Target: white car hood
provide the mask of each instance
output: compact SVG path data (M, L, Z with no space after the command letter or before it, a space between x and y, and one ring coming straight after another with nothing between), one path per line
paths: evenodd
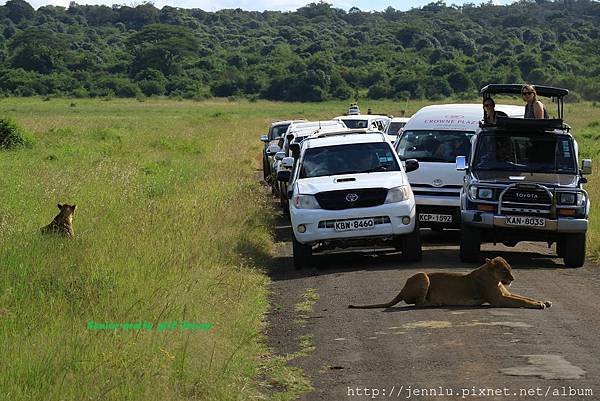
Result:
M408 179L411 184L425 184L432 185L436 187L442 187L446 185L462 185L463 183L464 171L457 171L455 163L425 162L420 162L417 170L407 173Z
M399 171L381 172L350 174L297 179L296 183L297 189L299 194L314 194L327 191L368 188L385 188L389 189L395 187L407 184L403 173ZM348 180L353 178L355 180Z

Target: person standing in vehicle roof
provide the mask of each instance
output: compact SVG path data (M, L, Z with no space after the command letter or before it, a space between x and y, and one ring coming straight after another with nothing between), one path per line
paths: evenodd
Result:
M546 109L542 102L538 100L537 95L535 88L531 85L524 85L521 91L523 100L527 102L525 108L524 118L529 118L548 119L549 117Z
M483 117L484 124L496 125L497 116L502 116L507 117L507 114L501 111L495 111L495 101L491 97L483 99L484 119Z

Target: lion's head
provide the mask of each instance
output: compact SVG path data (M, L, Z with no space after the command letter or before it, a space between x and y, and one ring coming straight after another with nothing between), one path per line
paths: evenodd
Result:
M488 267L489 271L493 274L496 279L504 285L509 286L514 279L511 267L505 259L501 257L496 257L492 259L486 258L486 264Z

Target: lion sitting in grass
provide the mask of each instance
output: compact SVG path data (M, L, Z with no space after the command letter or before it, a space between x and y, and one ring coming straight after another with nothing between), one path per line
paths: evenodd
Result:
M507 288L514 279L511 267L503 257L497 257L493 259L486 259L485 264L467 274L442 272L434 273L418 273L410 277L400 292L394 299L387 303L357 306L349 304L349 308L383 308L390 307L402 301L420 307L447 306L477 306L487 303L495 307L544 309L553 305L550 301L542 301L510 293Z
M77 206L76 205L62 204L59 203L57 206L60 210L59 214L56 216L50 224L46 226L41 228L42 234L55 233L67 236L71 238L75 237L74 236L73 223L73 215Z

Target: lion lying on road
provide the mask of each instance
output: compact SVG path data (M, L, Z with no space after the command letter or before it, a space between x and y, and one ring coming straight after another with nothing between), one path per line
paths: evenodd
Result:
M541 301L522 296L511 294L505 286L509 286L514 279L510 266L504 258L497 257L493 259L486 259L486 263L480 267L467 274L442 272L436 273L418 273L410 277L401 291L393 300L387 303L361 306L349 305L349 308L383 308L390 307L404 300L408 304L414 304L418 307L441 306L478 306L487 302L495 307L527 308L542 309L553 306L550 301Z

